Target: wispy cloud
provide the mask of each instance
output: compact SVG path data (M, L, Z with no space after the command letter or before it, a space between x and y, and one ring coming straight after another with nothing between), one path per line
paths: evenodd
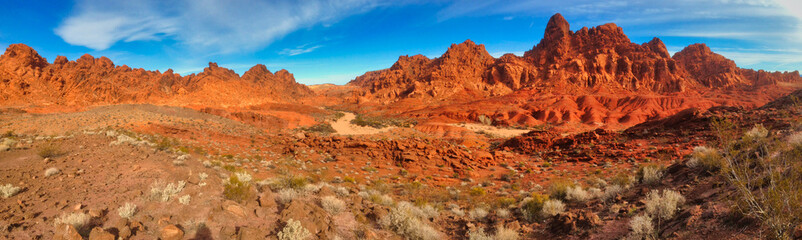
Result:
M302 45L295 48L286 48L279 52L280 55L294 56L302 54L311 52L319 48L324 47L321 45L308 46L308 44L305 45Z
M174 39L184 47L192 49L222 53L242 52L261 49L282 37L296 30L321 24L330 24L348 16L365 12L382 5L380 2L369 0L308 0L301 3L293 1L211 0L186 0L168 1L152 0L130 1L78 0L72 14L68 17L55 29L55 33L68 43L100 50L108 49L117 42L144 41L158 41L167 38Z

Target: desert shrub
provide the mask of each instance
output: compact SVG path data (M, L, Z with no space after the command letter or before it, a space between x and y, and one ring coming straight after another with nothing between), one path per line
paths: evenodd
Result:
M49 177L57 174L61 172L60 171L58 168L52 167L45 170L45 177Z
M365 127L382 128L389 126L404 127L410 127L418 123L415 120L409 119L391 118L383 117L365 116L367 115L358 114L351 122L352 124Z
M565 179L556 179L550 183L549 188L549 193L551 198L556 199L564 199L566 198L568 189L574 187L574 183L569 180Z
M511 212L509 210L502 208L495 210L495 212L496 216L501 219L507 219L511 216Z
M178 199L179 203L183 205L187 205L189 204L191 199L190 195L185 195L183 196Z
M650 164L651 165L646 165L642 166L639 170L638 175L642 183L650 185L658 183L662 177L663 173L662 174L662 169L661 167L656 165Z
M291 188L295 190L303 190L306 185L308 184L308 180L306 177L300 176L286 176L279 179L278 186L272 187L274 190L278 189Z
M472 187L469 192L470 195L473 196L482 196L486 195L486 191L483 187L479 186L475 186L477 187Z
M621 186L626 188L632 185L634 181L634 177L631 176L625 172L620 172L614 176L610 179L611 183L612 184Z
M61 150L60 146L54 143L48 143L39 147L37 150L37 155L43 158L50 158L59 156L65 153Z
M485 233L484 229L480 227L476 229L468 232L468 239L471 240L494 240L492 235Z
M484 115L480 115L479 117L478 115L478 121L483 124L486 125L492 125L493 123L493 119Z
M377 204L388 206L393 204L394 202L393 198L391 196L384 194L380 194L379 192L373 191L369 195L368 199L372 202L376 203Z
M656 239L654 226L652 222L652 218L647 215L643 214L644 215L639 215L632 218L629 223L631 231L629 235L629 239Z
M204 181L208 176L208 174L203 172L199 173L198 176L200 181Z
M791 146L795 147L799 147L802 146L802 132L796 132L794 133L789 135L788 139L787 137L787 141Z
M513 229L509 229L504 227L500 225L496 227L495 240L515 240L519 239L519 233Z
M202 165L207 168L211 168L213 166L211 162L208 160L206 160L202 162Z
M647 196L645 203L645 209L647 213L658 221L657 227L659 227L661 222L672 219L685 201L685 198L678 192L671 190L663 190L662 194L657 190L652 190Z
M465 214L465 213L460 207L455 205L450 208L450 211L455 215L459 217L463 217Z
M231 200L241 202L249 197L250 197L250 175L246 173L242 174L236 173L231 176L224 183L224 191L223 193L225 198ZM241 179L241 177L245 179Z
M420 210L409 202L399 202L389 213L380 220L381 225L388 229L393 231L406 239L427 240L441 239L444 235L426 223L428 222L421 219L419 215Z
M299 129L302 131L309 132L314 132L319 133L325 135L336 133L336 130L328 123L321 123L308 127L303 128Z
M485 219L488 214L488 211L482 208L475 208L468 212L469 217L475 220L480 221L484 219Z
M288 189L283 189L279 190L277 194L276 199L279 202L283 204L287 204L289 203L299 195L297 191L291 188L286 188Z
M744 138L747 139L758 139L765 138L767 137L769 132L768 131L762 124L756 124L756 125L744 134Z
M501 208L506 208L512 206L516 204L516 202L515 198L507 197L501 197L496 200L496 205Z
M17 194L21 189L20 187L16 187L11 184L7 184L3 185L0 185L0 196L2 196L4 198L8 198L13 196Z
M286 225L281 231L277 233L278 240L305 240L313 238L313 234L303 227L300 222L289 218Z
M166 202L176 195L182 191L186 184L186 181L179 181L176 183L170 183L165 185L162 181L157 181L151 185L151 193L150 198L153 200L157 200L162 202Z
M439 213L437 209L433 206L429 204L424 204L424 205L420 207L421 212L421 216L426 219L430 219L435 218L439 216Z
M562 202L562 201L555 199L551 199L544 202L541 213L543 216L548 217L554 216L564 212L565 210L565 206Z
M802 223L802 164L799 160L802 156L802 152L799 147L769 136L769 131L761 125L757 125L739 137L737 128L731 121L725 119L713 121L712 125L719 139L723 164L720 173L726 177L728 183L735 188L736 196L734 200L736 209L742 213L760 220L773 234L772 238L787 239L791 237L792 229Z
M328 212L332 215L336 215L343 211L345 208L345 202L333 196L325 196L320 199L320 200L322 208Z
M714 149L701 146L695 147L690 159L686 163L687 166L693 168L700 167L708 171L714 172L720 169L723 164L723 160L720 155L718 151Z
M519 210L524 218L524 219L528 221L532 221L536 220L539 215L542 211L544 203L548 200L548 197L549 196L537 193L533 193L530 197L525 198L521 203Z
M136 212L136 210L137 206L133 204L129 203L126 203L126 204L118 208L118 215L122 218L130 219Z
M572 186L574 187L569 187L566 189L565 196L565 200L576 202L585 202L591 199L592 198L591 194L590 194L580 186Z
M347 188L343 187L337 187L335 188L334 189L336 194L341 197L347 196L349 194L349 190Z
M610 200L615 198L618 195L624 192L625 188L621 186L616 184L617 185L608 185L601 197L602 200L606 202Z
M589 194L591 199L600 198L603 196L603 193L601 189L593 187L591 187L587 189L588 194Z
M77 231L81 232L85 232L86 228L89 225L91 218L88 214L82 213L71 213L67 214L63 214L54 220L54 225L57 226L63 224L72 225Z
M491 235L490 234L486 234L483 228L478 228L475 230L468 233L469 240L515 240L519 239L519 234L514 230L506 228L502 225L498 225L496 228L495 234Z

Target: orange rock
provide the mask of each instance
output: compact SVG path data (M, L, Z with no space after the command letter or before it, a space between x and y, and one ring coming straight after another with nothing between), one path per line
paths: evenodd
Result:
M183 239L184 235L184 231L180 229L174 225L168 225L161 229L161 230L159 234L159 239L164 240L179 240Z
M53 239L56 240L82 240L83 238L79 233L72 225L66 224L62 224L57 226L56 227L55 233Z
M89 237L89 240L115 240L115 236L99 227L96 227L91 230Z

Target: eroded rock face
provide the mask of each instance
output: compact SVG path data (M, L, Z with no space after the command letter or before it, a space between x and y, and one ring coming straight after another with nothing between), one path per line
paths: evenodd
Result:
M459 121L476 121L479 115L491 116L501 125L527 125L577 123L596 126L603 125L630 126L651 119L668 116L688 108L707 108L718 105L753 107L764 104L776 96L786 94L793 89L783 86L775 88L778 83L802 83L798 72L774 73L738 68L733 61L713 52L704 44L691 45L672 57L661 40L657 38L642 44L633 43L624 33L622 28L612 23L590 28L584 27L575 32L570 30L570 25L559 13L549 19L542 40L522 56L508 54L496 59L488 55L483 46L469 41L451 46L441 57L432 59L419 55L401 57L391 68L367 73L349 83L349 87L356 87L354 94L347 102L362 106L370 106L383 111L419 118L435 118L442 117ZM767 85L775 85L770 89L758 89ZM755 96L747 99L741 95Z
M674 59L681 63L688 73L695 77L698 82L705 86L718 88L736 86L742 84L750 84L741 74L739 69L733 61L713 52L704 44L693 44L676 53Z
M87 54L73 62L60 55L51 65L34 50L23 44L12 44L0 58L0 104L42 104L55 103L65 105L88 105L98 103L160 103L180 105L198 104L209 105L246 105L264 102L284 102L307 96L313 95L312 91L304 85L296 83L292 74L283 69L273 74L263 65L256 65L241 77L232 70L220 67L216 63L212 63L200 73L183 76L176 74L171 70L164 72L133 69L125 65L117 66L109 59L105 57L96 58Z

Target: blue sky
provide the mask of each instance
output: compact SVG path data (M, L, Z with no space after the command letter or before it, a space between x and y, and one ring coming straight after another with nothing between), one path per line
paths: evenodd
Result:
M241 73L258 63L266 64L271 71L286 69L295 74L297 81L306 84L332 83L343 84L367 71L388 68L401 55L423 54L429 57L438 57L452 44L469 39L484 45L492 55L499 56L505 53L521 54L539 42L549 17L558 11L570 22L572 30L613 22L621 26L632 41L639 43L647 42L653 37L661 38L673 54L691 43L704 42L715 51L735 61L742 67L784 71L802 69L802 0L726 0L620 1L611 0L513 1L488 0L474 1L437 0L433 1L319 0L275 1L236 0L151 0L129 1L99 0L41 1L0 0L4 8L0 9L0 47L4 48L13 43L24 43L31 46L51 62L59 54L73 60L86 53L96 56L107 56L117 64L164 71L170 68L181 74L200 72L211 61Z

